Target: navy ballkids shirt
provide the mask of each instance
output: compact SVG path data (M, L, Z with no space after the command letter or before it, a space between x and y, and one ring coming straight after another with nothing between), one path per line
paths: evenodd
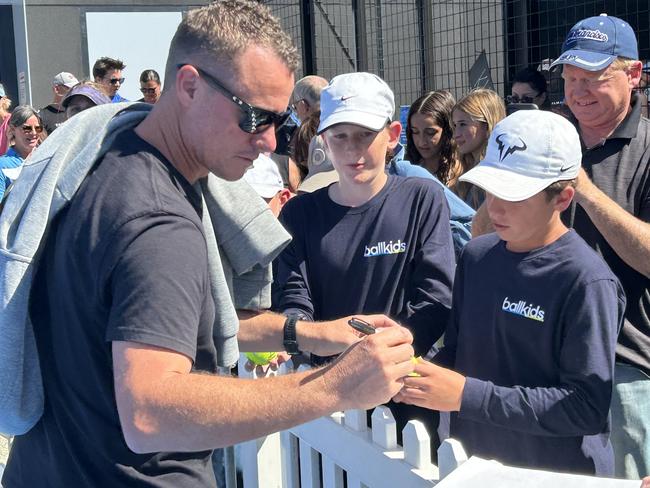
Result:
M625 297L619 282L601 258L573 231L569 231L553 243L536 250L520 253L509 251L495 233L474 239L468 243L458 264L455 281L451 319L445 335L445 346L434 359L436 363L452 368L467 377L460 412L451 414L451 436L460 441L469 454L499 461L509 465L603 476L613 475L613 453L609 439L608 414L612 390L615 347L625 308Z

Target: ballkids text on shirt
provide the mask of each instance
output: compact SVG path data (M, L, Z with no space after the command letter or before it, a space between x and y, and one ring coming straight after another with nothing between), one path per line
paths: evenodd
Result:
M384 255L397 254L406 252L407 242L402 242L400 238L400 240L387 242L383 241L371 246L366 245L364 252L364 257L374 257Z

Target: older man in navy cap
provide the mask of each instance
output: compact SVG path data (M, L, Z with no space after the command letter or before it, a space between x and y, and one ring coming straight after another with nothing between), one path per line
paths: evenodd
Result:
M580 21L570 31L562 47L562 54L551 66L562 65L566 102L574 117L583 143L583 158L576 193L577 206L565 213L566 219L587 242L602 255L622 283L628 298L624 324L618 340L615 371L616 375L612 405L612 441L615 451L617 476L636 478L650 474L650 440L647 435L650 430L650 222L650 122L641 115L641 100L632 90L639 84L642 73L642 64L638 59L637 40L631 26L623 20L603 14Z

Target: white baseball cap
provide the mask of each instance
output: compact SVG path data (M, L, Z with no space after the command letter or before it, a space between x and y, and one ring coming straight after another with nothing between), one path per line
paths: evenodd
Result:
M243 178L262 198L272 198L285 187L277 164L269 157L261 153L257 159L253 161L253 165L244 173Z
M358 125L374 131L379 131L391 120L395 110L394 95L389 86L379 77L371 73L359 72L339 75L333 78L321 93L320 105L321 109L320 122L318 129L319 134L335 124L346 123Z
M52 83L54 85L63 85L69 88L73 87L79 83L78 79L75 76L68 72L61 72L54 76Z
M581 164L582 155L579 137L575 127L565 118L552 112L537 110L520 110L505 118L496 125L489 139L485 158L477 166L461 176L460 180L476 185L500 199L508 201L521 201L536 195L554 182L573 179L577 177Z

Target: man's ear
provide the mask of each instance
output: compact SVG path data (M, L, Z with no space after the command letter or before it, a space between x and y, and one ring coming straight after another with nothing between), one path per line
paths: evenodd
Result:
M183 106L187 106L194 98L196 93L196 89L199 79L199 74L193 66L189 65L186 65L179 68L176 73L176 78L174 87L179 101Z
M389 132L389 137L388 148L392 150L396 147L399 141L401 133L402 127L401 123L398 121L393 121L388 125L387 129Z
M641 61L634 61L628 68L626 71L628 77L628 81L630 88L634 89L639 85L642 73L643 66Z
M572 201L574 197L575 193L575 188L571 186L567 186L557 195L555 197L555 201L554 206L557 211L562 212L568 208Z

